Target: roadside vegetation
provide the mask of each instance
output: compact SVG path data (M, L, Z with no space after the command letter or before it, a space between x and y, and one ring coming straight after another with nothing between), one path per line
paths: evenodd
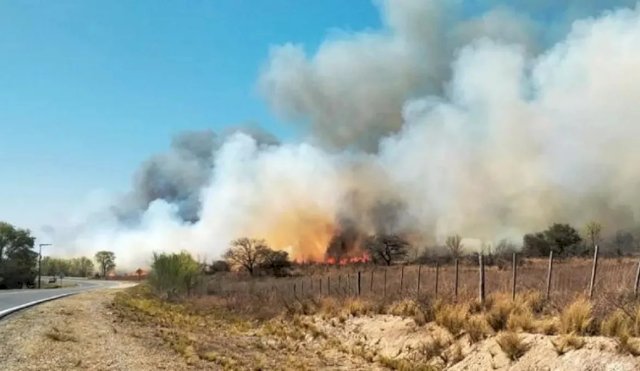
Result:
M640 355L640 303L620 281L620 269L635 271L635 262L622 259L601 260L601 286L610 288L590 300L585 295L585 279L591 268L590 260L580 258L589 243L601 240L597 224L588 225L584 238L571 226L556 224L543 232L524 236L524 251L532 257L526 262L521 261L520 289L513 299L509 290L511 254L519 248L503 241L494 248L486 247L488 292L484 302L477 299L477 258L467 252L459 235L449 236L439 255L419 254L413 265L405 264L409 256L408 245L397 236L384 236L370 240L369 250L374 262L340 265L298 264L289 260L287 254L270 249L263 240L247 238L233 241L224 259L208 264L194 260L188 253L154 255L152 268L147 283L118 294L113 305L120 318L148 329L191 364L203 367L214 364L225 369L267 368L292 369L326 367L348 361L366 369L431 370L451 367L480 351L490 352L493 362L500 357L507 365L519 362L542 346L561 358L588 345L626 357ZM545 297L540 282L545 275L546 261L535 258L555 251L560 257L555 279L562 284L550 298ZM455 297L449 284L452 266L445 266L447 259L460 261L460 292ZM433 289L435 270L440 274L440 290L437 296ZM599 336L609 338L612 343L598 343ZM420 274L424 274L421 288L419 281Z

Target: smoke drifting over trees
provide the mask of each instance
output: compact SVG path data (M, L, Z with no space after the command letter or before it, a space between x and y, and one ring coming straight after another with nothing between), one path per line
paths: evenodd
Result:
M115 250L123 265L145 262L151 251L188 251L210 258L219 257L233 239L248 236L266 239L270 246L288 251L294 259L321 259L343 223L365 235L376 233L409 235L420 243L442 242L453 232L491 242L506 238L521 240L522 234L557 222L583 225L592 219L601 222L605 231L637 226L640 218L640 168L636 163L640 156L640 109L640 83L637 72L640 60L640 11L629 1L527 1L523 2L489 1L452 2L448 1L390 0L379 3L385 29L330 37L309 57L298 44L274 47L257 84L268 103L284 118L309 127L305 141L280 144L240 132L219 136L210 132L190 134L177 138L169 152L152 158L143 165L134 182L134 191L114 206L117 219L77 231L70 243L86 243L98 249ZM544 15L557 9L552 20Z

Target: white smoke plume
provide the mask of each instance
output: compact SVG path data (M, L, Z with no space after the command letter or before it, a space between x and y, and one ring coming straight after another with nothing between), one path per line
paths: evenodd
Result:
M249 135L236 133L213 147L205 179L196 179L197 217L184 219L177 198L147 197L136 224L124 223L110 212L67 236L66 244L115 251L121 267L130 268L147 263L152 251L188 250L201 257L218 258L233 238L245 236L266 238L273 247L287 250L298 259L321 259L336 228L346 220L368 234L377 231L412 233L425 243L441 241L450 232L491 242L503 238L520 239L523 233L541 229L555 221L580 225L593 218L609 229L636 226L640 220L640 168L636 163L640 156L640 77L640 9L633 7L604 11L607 7L631 5L627 2L570 1L524 2L516 8L499 1L452 2L448 1L388 0L380 5L386 29L328 39L311 58L295 45L275 47L258 84L275 111L310 128L307 140L295 143L259 143ZM552 20L540 21L553 9L555 15ZM464 14L472 5L476 9L471 17Z

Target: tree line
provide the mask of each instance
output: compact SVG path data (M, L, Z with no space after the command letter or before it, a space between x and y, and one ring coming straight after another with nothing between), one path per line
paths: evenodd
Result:
M22 229L5 222L0 222L0 289L34 287L38 271L39 254L35 249L35 238L28 229ZM70 259L62 259L50 257L42 257L40 264L42 275L48 276L59 275L85 277L91 276L95 270L94 262L86 257L82 257ZM100 251L95 254L94 258L103 277L115 268L115 253L108 251Z

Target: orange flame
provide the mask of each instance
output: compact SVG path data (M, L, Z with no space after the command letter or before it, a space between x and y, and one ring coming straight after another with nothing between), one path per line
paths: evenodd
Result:
M332 265L342 265L362 263L367 263L371 261L371 260L368 254L365 253L360 256L344 257L337 259L334 257L327 257L325 260L325 264Z

